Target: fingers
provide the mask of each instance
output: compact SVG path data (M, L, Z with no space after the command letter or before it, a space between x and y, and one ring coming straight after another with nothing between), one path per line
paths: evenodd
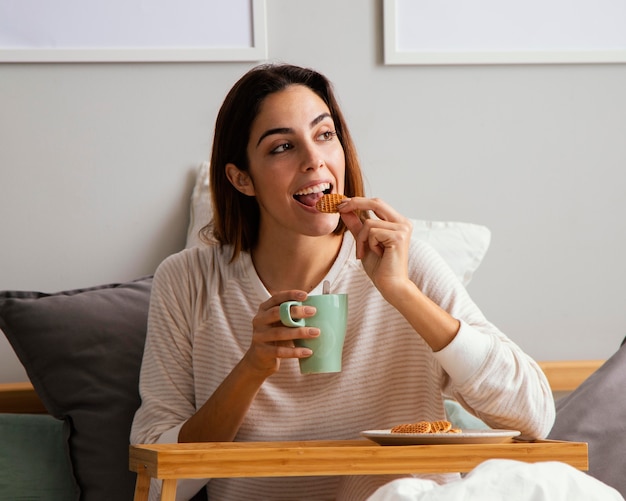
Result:
M261 304L259 310L268 310L275 306L279 306L281 303L292 300L295 301L304 301L307 297L307 292L300 290L285 290L277 293L271 297L265 302Z
M340 216L347 228L353 235L356 238L360 231L363 225L360 219L355 212L349 211L351 212L340 212Z
M383 255L385 249L405 244L412 232L412 225L409 219L403 216L382 200L377 198L371 198L354 197L337 206L341 216L348 229L353 235L357 245L356 254L358 259L363 259L368 249L379 257ZM362 222L354 211L372 211L376 218L370 218Z
M354 197L345 201L338 205L338 210L343 216L346 212L363 211L371 211L379 219L385 221L402 222L407 219L399 213L392 207L380 198L374 198Z
M404 248L410 239L411 229L410 224L408 227L403 223L392 223L385 221L368 220L364 224L364 228L360 233L358 238L364 242L371 251L381 257L385 249Z
M313 353L305 348L295 347L293 340L298 339L305 339L319 337L320 329L313 327L287 327L282 324L280 318L280 304L286 301L301 301L307 298L306 291L281 291L262 304L253 320L253 337L252 344L254 349L264 357L273 358L304 358L309 356ZM306 305L292 305L291 310L291 316L295 319L313 317L317 311L314 307Z
M301 302L307 298L306 292L298 290L290 290L277 293L265 302L260 305L258 313L255 319L261 325L282 325L280 318L280 305L288 301ZM293 319L297 319L308 318L315 315L316 311L315 307L306 305L293 304L290 308L290 314Z

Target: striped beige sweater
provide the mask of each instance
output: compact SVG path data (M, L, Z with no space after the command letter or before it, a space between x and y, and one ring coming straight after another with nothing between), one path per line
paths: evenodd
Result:
M282 360L280 370L265 381L237 435L237 441L247 441L358 438L361 430L389 428L400 423L423 419L432 420L445 418L443 395L454 397L492 427L520 430L525 437L544 437L554 421L554 404L548 383L536 364L484 317L451 270L431 247L419 241L411 242L409 275L424 293L462 322L460 331L449 346L435 353L375 288L354 256L354 239L347 234L338 257L327 276L332 292L349 294L349 325L345 343L342 373L332 374L300 375L297 360ZM155 273L150 309L148 331L140 382L142 404L134 419L131 443L176 442L179 428L203 404L245 353L251 342L251 321L260 303L270 298L246 253L230 264L230 249L212 246L185 250L166 259ZM211 500L282 499L359 499L365 496L367 482L348 478L328 477L286 478L264 479L212 479L207 484ZM205 482L188 481L192 493ZM184 485L180 485L180 499L186 499Z

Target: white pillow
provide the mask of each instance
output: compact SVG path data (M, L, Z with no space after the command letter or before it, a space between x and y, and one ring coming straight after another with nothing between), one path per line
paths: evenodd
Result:
M212 210L211 197L209 187L209 162L205 161L199 166L193 191L192 190L190 209L190 219L188 227L186 244L185 248L189 248L204 245L199 236L199 231L211 221L212 217Z
M490 230L484 226L470 223L458 222L442 222L411 219L413 226L413 238L426 241L439 253L457 275L464 285L468 284L485 255L489 247L491 235ZM196 181L191 198L190 219L188 228L186 248L203 245L197 232L212 219L212 210L208 178L209 162L203 162L198 169Z
M476 224L461 222L446 222L428 221L412 219L413 227L413 233L412 238L428 242L442 257L456 274L464 285L468 285L474 273L481 263L490 245L491 233L487 227Z

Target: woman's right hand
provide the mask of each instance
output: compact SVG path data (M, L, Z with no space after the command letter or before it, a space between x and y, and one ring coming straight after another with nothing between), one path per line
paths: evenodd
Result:
M304 301L308 295L303 291L292 290L279 292L265 302L261 304L252 322L253 331L251 344L245 355L197 412L185 422L178 435L179 442L198 442L233 441L259 389L267 377L279 370L281 358L305 358L312 353L308 349L295 347L293 339L312 338L319 336L319 329L311 327L285 327L280 320L280 304L286 301ZM315 315L315 308L308 306L292 306L292 316L296 318L306 318Z
M291 290L278 292L268 300L261 304L252 322L253 331L251 344L243 359L253 370L263 373L268 377L279 370L281 359L290 358L306 358L312 354L311 350L303 347L297 347L293 344L295 339L316 338L320 333L319 329L314 327L288 327L282 324L280 317L280 304L287 301L304 301L307 297L307 292L298 290ZM316 311L315 307L305 305L301 306L292 306L291 313L294 318L305 318L312 317Z

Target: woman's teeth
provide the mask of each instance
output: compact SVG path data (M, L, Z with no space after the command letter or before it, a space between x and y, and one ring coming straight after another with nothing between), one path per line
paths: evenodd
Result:
M306 195L323 192L324 191L329 190L331 186L330 183L321 183L321 184L309 187L299 191L294 194L294 195L298 196L302 195Z

